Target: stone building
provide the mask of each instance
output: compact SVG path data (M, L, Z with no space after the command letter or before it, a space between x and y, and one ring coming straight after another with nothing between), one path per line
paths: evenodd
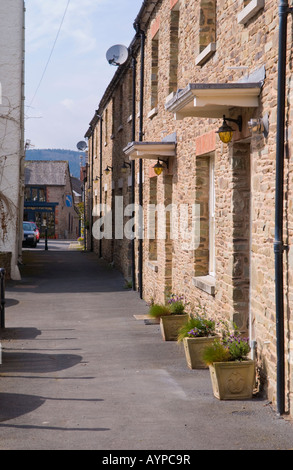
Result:
M76 239L79 235L80 231L79 222L79 216L74 203L74 197L68 163L67 161L25 161L25 168L24 220L35 222L39 229L43 237L47 226L47 233L49 238L64 239Z
M284 345L283 357L279 356L276 329L276 279L274 247L276 175L276 140L277 132L279 19L277 0L145 0L135 20L136 33L128 49L129 59L119 66L100 103L86 134L89 141L89 186L91 197L92 229L89 233L93 249L109 262L113 262L126 278L132 278L135 288L146 301L164 302L169 293L183 294L195 309L199 302L211 316L235 322L244 335L248 335L258 367L258 386L276 406L280 392L285 398L285 411L291 412L293 386L292 365L292 321L291 317L293 264L291 250L292 220L291 95L291 38L288 33L285 128L287 141L284 174L284 232L288 249L284 255L284 331L280 340ZM132 235L133 217L130 202L138 204L142 211L136 208L135 241ZM275 365L284 362L284 382L278 390L279 373ZM233 130L221 139L218 131L228 124ZM155 166L163 167L162 173L157 175ZM292 18L287 17L289 32Z
M0 267L6 268L7 276L17 280L20 276L18 262L21 257L22 243L23 190L24 137L24 5L24 0L1 0L0 9Z

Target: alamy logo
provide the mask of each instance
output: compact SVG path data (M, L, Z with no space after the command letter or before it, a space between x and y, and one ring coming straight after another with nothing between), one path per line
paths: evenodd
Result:
M137 204L131 204L124 207L123 200L123 196L116 196L114 203L115 208L114 213L109 205L103 204L96 205L93 210L93 216L99 218L94 222L92 231L95 239L121 239L125 238L130 240L134 239L163 240L178 240L182 245L182 250L194 250L198 248L200 243L200 204L170 204L166 206L162 204L149 204L143 207Z

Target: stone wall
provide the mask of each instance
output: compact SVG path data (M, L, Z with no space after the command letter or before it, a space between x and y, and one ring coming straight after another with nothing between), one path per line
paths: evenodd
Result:
M152 169L157 160L143 159L143 197L144 209L149 203L175 206L197 204L200 208L200 244L190 249L183 242L182 235L171 238L171 219L167 221L167 238L144 239L143 248L143 298L147 301L163 302L169 293L183 294L190 303L190 311L195 311L199 303L212 317L235 321L241 331L257 343L256 356L261 377L265 377L265 388L270 399L274 402L276 389L275 303L274 294L274 253L273 248L274 226L275 153L277 90L278 14L275 0L266 0L265 5L243 24L238 22L238 16L251 2L239 0L198 1L194 0L164 0L159 2L144 27L146 35L143 128L145 142L157 142L176 132L177 142L177 156L169 158L169 169L156 177ZM240 133L235 126L233 141L228 145L222 143L215 132L223 122L221 117L187 117L182 120L175 120L173 114L166 110L166 100L173 99L176 89L184 89L189 83L234 83L251 76L257 70L265 70L258 108L230 108L229 117L235 118L241 113L244 127ZM108 101L100 109L113 127L112 137L103 148L103 168L108 164L114 167L108 180L103 175L103 202L107 201L112 206L117 190L129 196L128 180L118 171L124 157L123 148L132 140L130 121L130 82L128 74L122 74ZM290 251L285 257L286 342L288 391L286 405L289 410L292 385L292 321L290 315L292 300L292 276L293 258ZM113 261L125 275L129 272L130 260L129 240L102 240L103 255L109 262ZM289 140L286 164L286 220L285 225L287 241L290 246L292 231L292 171L291 144ZM214 164L215 220L213 249L215 261L215 273L211 272L210 171L209 161L212 157ZM267 113L270 125L268 136L251 132L248 126L249 119L263 118ZM116 105L122 84L125 99L122 121L113 110L113 98ZM287 135L291 136L291 81L289 80L287 107ZM138 174L140 164L135 161L135 201L139 200ZM137 110L139 106L140 81L137 77ZM217 46L205 55L205 48L212 42ZM288 60L291 56L291 39L288 32ZM136 69L140 70L141 54L138 49ZM137 276L138 240L135 246ZM143 217L147 228L147 209ZM99 169L99 155L94 166ZM198 61L198 54L204 54Z

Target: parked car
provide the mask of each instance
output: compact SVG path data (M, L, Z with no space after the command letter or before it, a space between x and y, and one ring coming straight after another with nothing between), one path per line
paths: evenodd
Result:
M36 247L37 243L36 235L34 229L34 228L31 223L27 222L23 222L23 236L24 236L22 244L24 246Z
M28 222L25 222L31 224L35 233L37 242L38 244L40 237L40 233L38 228L35 223L36 222L31 222L32 221Z

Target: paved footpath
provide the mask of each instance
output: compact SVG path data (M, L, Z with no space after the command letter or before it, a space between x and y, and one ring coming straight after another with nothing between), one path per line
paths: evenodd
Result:
M7 283L6 329L0 333L3 352L0 370L0 450L97 450L108 451L137 450L175 451L184 450L278 450L293 449L293 423L277 416L266 401L255 399L248 401L221 402L213 397L208 369L192 371L187 368L182 347L173 342L163 342L158 325L137 320L134 316L147 314L147 307L136 292L125 289L123 277L97 258L96 254L70 250L61 242L51 245L46 252L40 244L38 249L25 251L21 281Z

